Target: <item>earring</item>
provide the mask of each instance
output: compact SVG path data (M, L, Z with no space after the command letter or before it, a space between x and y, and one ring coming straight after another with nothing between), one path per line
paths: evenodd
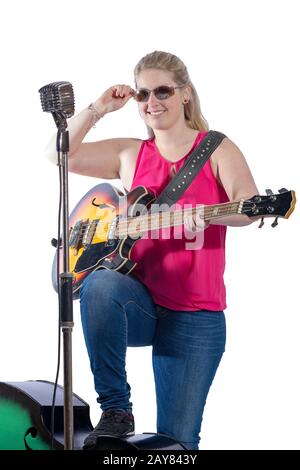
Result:
M187 103L190 101L186 99L183 101L183 105L187 104Z

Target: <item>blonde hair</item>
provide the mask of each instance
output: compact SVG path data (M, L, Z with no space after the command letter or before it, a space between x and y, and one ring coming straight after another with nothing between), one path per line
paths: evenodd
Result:
M172 73L173 78L177 85L181 86L188 85L191 87L191 95L189 101L184 106L184 115L186 120L187 126L193 129L203 131L209 130L208 123L202 114L200 106L200 101L196 90L190 79L187 69L185 65L180 58L173 54L161 51L155 51L148 54L141 59L134 68L135 85L139 74L142 70L152 69L156 69ZM149 137L153 137L154 135L153 130L148 126L147 126Z

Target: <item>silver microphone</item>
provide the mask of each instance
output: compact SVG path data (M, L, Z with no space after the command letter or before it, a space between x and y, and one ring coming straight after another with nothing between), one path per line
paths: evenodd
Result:
M69 118L73 116L75 108L73 88L71 83L63 81L48 84L39 89L41 101L42 108L44 112L49 112L60 115L65 118Z

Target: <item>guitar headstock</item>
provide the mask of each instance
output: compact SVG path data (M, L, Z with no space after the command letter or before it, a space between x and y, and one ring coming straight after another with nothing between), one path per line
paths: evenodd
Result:
M277 224L277 220L279 217L288 219L295 207L296 202L296 198L295 191L282 188L276 195L269 189L266 190L266 195L256 195L251 198L244 201L242 208L242 213L245 214L249 217L262 217L262 222L260 228L263 224L263 217L275 217L275 220L272 225L274 228Z

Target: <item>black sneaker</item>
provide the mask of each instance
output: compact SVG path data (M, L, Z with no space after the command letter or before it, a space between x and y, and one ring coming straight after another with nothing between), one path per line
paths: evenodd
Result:
M127 411L120 409L116 409L112 408L103 412L101 418L99 422L92 432L86 437L84 441L83 450L94 450L97 446L97 441L101 436L124 437L134 435L134 418L131 411Z

